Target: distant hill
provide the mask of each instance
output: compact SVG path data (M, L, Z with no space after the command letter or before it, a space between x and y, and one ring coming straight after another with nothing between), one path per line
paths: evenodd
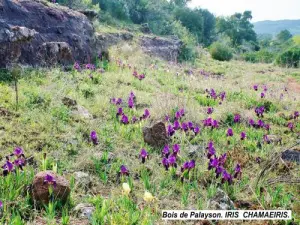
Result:
M275 35L279 33L281 31L285 29L289 30L293 35L300 34L300 19L298 20L285 20L271 21L267 20L265 21L261 21L254 23L254 29L257 34L270 34Z

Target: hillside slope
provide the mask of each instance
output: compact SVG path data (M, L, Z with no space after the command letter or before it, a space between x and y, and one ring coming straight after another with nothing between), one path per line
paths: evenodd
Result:
M300 20L280 20L276 21L261 21L254 23L254 29L257 34L269 34L273 35L273 36L277 34L281 31L285 29L289 30L293 35L295 35L300 34Z

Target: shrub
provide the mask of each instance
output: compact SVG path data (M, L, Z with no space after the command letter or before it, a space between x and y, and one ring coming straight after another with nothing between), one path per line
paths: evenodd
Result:
M228 61L232 59L233 55L231 48L230 48L223 44L219 42L214 42L210 47L210 53L213 59L221 61Z
M274 61L275 55L272 53L266 50L259 50L261 51L253 52L248 52L242 55L243 59L248 62L257 63L259 62L264 63L270 63Z
M280 54L278 56L276 59L276 63L281 66L289 67L293 67L296 68L300 67L300 46L294 46Z

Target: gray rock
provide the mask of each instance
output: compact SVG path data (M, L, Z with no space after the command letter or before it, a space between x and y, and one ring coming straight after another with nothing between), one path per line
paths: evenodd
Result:
M170 140L170 139L167 134L165 125L163 122L159 122L150 127L144 127L143 130L143 135L145 143L146 143L154 147L161 147L167 144Z
M82 219L88 218L86 219L91 219L92 215L95 210L95 208L92 204L86 203L81 203L77 205L74 209L74 211L77 216L78 217Z
M73 114L78 116L84 119L93 119L93 115L89 113L89 112L85 107L78 105L77 105L74 107Z
M87 189L90 187L91 187L92 183L91 179L89 174L79 171L78 172L74 172L74 178L77 186Z
M286 161L295 162L298 164L300 164L300 151L294 150L285 150L287 151L282 152L281 158Z
M234 205L233 203L226 193L222 190L218 188L217 191L216 195L211 199L209 199L207 208L213 210L229 210L234 209Z
M177 60L180 50L182 43L178 38L174 37L170 38L152 37L147 36L143 36L140 40L141 45L144 51L145 52L149 54L154 56L159 57L168 61L172 61L177 62Z
M190 145L189 148L188 152L188 156L193 158L194 157L203 157L203 156L205 152L205 148L199 145Z
M62 99L62 103L66 106L71 108L77 105L77 104L76 100L70 99L72 98L65 97Z

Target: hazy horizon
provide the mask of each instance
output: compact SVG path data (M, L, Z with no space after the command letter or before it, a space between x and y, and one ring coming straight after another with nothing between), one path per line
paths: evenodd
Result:
M256 22L266 20L295 20L300 19L300 0L287 0L283 1L275 0L251 0L253 1L245 0L229 0L225 1L221 0L193 0L188 4L192 7L199 7L207 9L211 12L217 16L228 16L233 14L236 12L242 12L246 10L252 11L253 18L252 22Z

